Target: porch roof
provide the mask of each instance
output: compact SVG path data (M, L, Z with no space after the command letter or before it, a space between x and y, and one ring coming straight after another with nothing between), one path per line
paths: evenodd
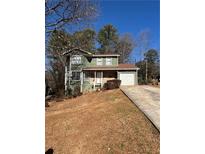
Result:
M107 53L104 54L96 53L91 56L93 57L116 57L114 56L118 57L121 55L117 54Z
M109 66L105 67L107 66L99 67L100 66L96 67L88 67L82 69L84 70L135 70L135 71L140 69L133 64L119 64L118 66L114 67L107 67Z

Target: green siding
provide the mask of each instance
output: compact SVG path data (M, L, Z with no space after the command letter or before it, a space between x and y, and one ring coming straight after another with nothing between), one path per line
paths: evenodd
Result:
M118 64L117 57L110 57L108 58L112 58L112 65L106 65L106 57L102 57L103 59L103 65L97 65L97 57L93 57L90 63L86 58L85 62L85 66L88 67L95 67L110 66L117 66Z
M72 64L71 66L71 70L80 70L84 67L100 67L105 66L103 67L110 66L117 66L118 64L118 58L116 57L110 57L108 58L112 58L112 65L106 65L106 57L102 57L103 59L103 65L97 65L97 57L92 57L91 61L87 61L89 60L85 57L83 56L81 56L82 63L78 65L76 64ZM101 58L100 56L99 58Z
M92 57L90 63L88 60L85 56L81 56L81 59L82 63L80 64L71 64L71 70L74 71L74 70L77 71L77 70L82 71L83 68L86 67L108 67L108 65L107 66L106 63L106 57L102 57L103 59L103 65L98 65L96 64L97 58L98 57ZM82 86L82 91L85 92L94 90L93 87L93 85L87 81L84 81L84 82ZM72 90L72 91L76 88L74 87L80 86L80 81L76 81L72 80L70 82L70 87ZM110 66L117 66L118 64L118 58L116 57L110 57L108 58L112 58L112 65L109 65ZM101 58L100 56L99 58ZM69 69L69 66L68 67Z
M91 82L85 81L84 80L83 87L82 91L84 92L88 92L93 90L92 84L89 83Z
M93 59L89 62L86 58L85 63L85 67L95 67L96 65L96 58L91 58Z

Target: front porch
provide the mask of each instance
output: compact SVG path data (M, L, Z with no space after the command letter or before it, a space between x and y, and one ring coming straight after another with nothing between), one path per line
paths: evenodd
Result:
M101 71L97 70L85 70L87 71L83 71L83 92L95 90L103 88L104 84L109 80L117 79L117 74L118 74L116 70L105 70Z

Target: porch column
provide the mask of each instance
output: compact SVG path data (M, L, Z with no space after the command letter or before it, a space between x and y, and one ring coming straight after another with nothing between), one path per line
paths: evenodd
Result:
M101 73L101 88L103 88L103 70Z
M80 75L80 91L82 94L83 88L83 77L84 75L83 74L85 73L81 72Z
M70 87L70 82L72 73L71 70L71 54L69 57L69 89Z
M96 70L94 73L94 91L95 89L96 77Z
M68 81L67 76L68 78L67 72L68 74L67 69L67 65L66 63L65 70L65 81L64 86L65 84L65 96L67 92L67 79Z

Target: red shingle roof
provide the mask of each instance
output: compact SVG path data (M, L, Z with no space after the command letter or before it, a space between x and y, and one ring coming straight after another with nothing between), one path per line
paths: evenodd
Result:
M133 64L120 64L119 63L118 68L135 68L137 67Z

